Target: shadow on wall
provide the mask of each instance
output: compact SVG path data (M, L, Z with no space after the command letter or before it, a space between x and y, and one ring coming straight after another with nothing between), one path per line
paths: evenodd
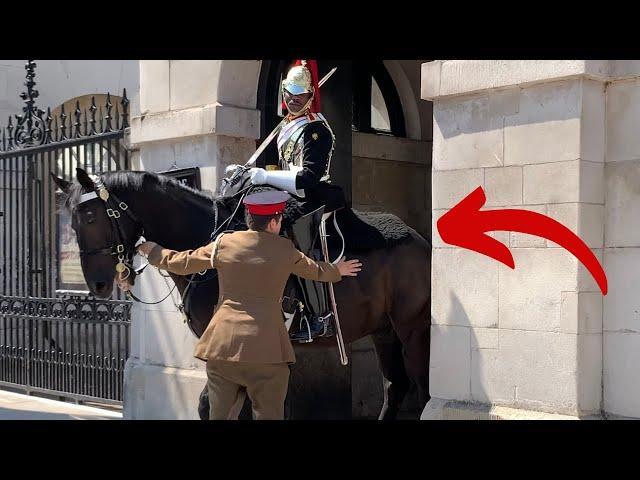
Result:
M439 100L434 107L434 135L437 131L445 140L462 135L532 124L579 119L581 115L580 111L582 91L581 84L574 81L561 81L529 87L525 89L513 88L490 94L480 94L463 101L457 98Z
M467 312L456 294L451 291L450 296L450 308L447 319L440 319L440 323L432 318L431 354L430 373L431 397L447 399L469 402L488 402L483 371L483 357L478 346L478 340ZM448 322L443 325L442 320Z

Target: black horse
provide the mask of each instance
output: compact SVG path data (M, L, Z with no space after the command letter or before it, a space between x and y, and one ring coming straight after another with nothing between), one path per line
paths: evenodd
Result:
M344 340L346 344L371 335L383 376L384 399L379 419L394 419L413 381L416 388L420 411L429 400L429 381L431 250L429 242L395 216L381 213L359 213L346 208L337 213L338 223L346 241L345 256L362 260L363 268L358 277L344 279L334 286ZM80 202L81 194L95 191L96 185L83 169L77 169L77 184L53 176L57 184L66 195L65 207L70 211L79 246L92 246L92 254L81 255L83 273L91 293L99 298L108 298L112 294L117 260L110 250L119 238L130 252L142 231L146 239L178 251L196 248L210 242L214 225L218 230L245 229L240 195L251 188L247 172L240 166L233 176L235 182L224 190L225 195L217 198L185 186L170 178L147 172L124 171L105 173L100 178L107 190L119 201L126 203L132 216L123 214L117 220L119 233L114 232L113 218L108 217L104 203L98 198ZM204 332L212 316L218 296L218 280L189 283L189 278L170 274L181 294L190 289L187 303L191 329L198 338ZM318 338L307 347L336 347L335 337ZM199 412L203 419L209 414L205 388L201 397ZM335 230L329 238L338 239ZM285 216L284 226L292 219Z

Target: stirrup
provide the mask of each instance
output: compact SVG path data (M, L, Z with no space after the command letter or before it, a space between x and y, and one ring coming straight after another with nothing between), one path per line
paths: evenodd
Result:
M318 337L328 337L333 336L334 332L331 320L330 322L331 317L333 317L333 312L329 312L328 314L323 317L319 317L323 324L323 330L322 334L318 335Z
M313 339L308 319L306 317L303 317L305 324L306 322L307 332L308 338L296 338L296 335L299 335L302 331L302 330L291 336L291 339L300 343L312 343ZM302 318L301 321L302 323Z
M324 316L316 317L316 321L321 323L322 327L322 331L313 336L308 318L305 316L300 319L300 330L294 334L289 336L291 340L301 343L312 343L315 338L333 336L333 331L329 320L334 314L331 312ZM302 328L302 324L303 320L306 324L306 332ZM306 337L302 335L306 333Z

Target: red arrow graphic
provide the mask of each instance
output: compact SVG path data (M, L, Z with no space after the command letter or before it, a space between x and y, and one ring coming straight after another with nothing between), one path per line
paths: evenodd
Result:
M494 231L514 231L539 236L552 241L569 251L587 268L598 284L603 294L607 294L608 284L605 272L595 255L581 239L562 224L544 215L534 212L516 209L508 209L485 211L479 211L486 201L486 197L482 187L478 187L439 219L437 223L438 232L444 242L474 251L493 258L515 270L515 263L510 250L502 243L488 236L485 232Z

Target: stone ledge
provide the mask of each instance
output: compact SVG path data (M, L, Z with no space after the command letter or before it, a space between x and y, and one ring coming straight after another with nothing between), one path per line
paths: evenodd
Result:
M352 156L355 157L392 161L422 165L430 165L431 161L432 141L421 141L384 135L371 134L356 132L352 132Z
M630 417L619 415L612 414L608 413L605 412L605 419L608 420L640 420L640 418L634 417Z
M255 109L248 109L225 105L217 103L200 107L143 115L131 118L131 127L128 138L128 148L135 150L142 144L195 136L212 134L243 138L258 139L260 135L260 111Z
M614 78L640 75L640 65L636 68L624 68L624 65L610 65L609 61L601 60L440 60L422 64L421 98L427 100L464 95L490 90L528 85L577 78L588 78L604 82Z
M432 398L426 406L421 416L421 420L598 420L603 419L598 415L593 415L581 417L518 409L508 407L450 400L444 399Z

